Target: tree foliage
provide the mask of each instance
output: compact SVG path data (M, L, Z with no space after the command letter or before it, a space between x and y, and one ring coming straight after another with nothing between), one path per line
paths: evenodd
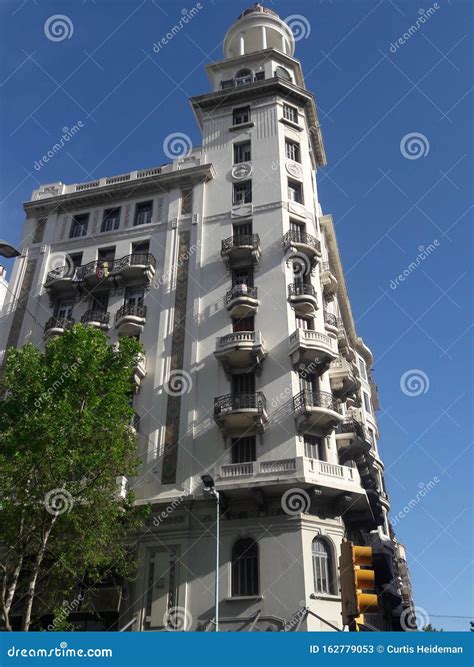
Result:
M44 353L29 343L20 349L9 349L1 380L0 427L0 587L1 616L6 629L11 629L10 616L20 614L23 618L23 630L29 630L34 615L55 607L60 594L71 593L86 577L90 583L110 570L121 576L131 576L134 568L132 549L127 546L127 537L140 527L147 513L146 509L135 507L132 492L120 499L118 492L117 477L136 475L138 465L136 435L130 426L133 412L130 402L132 374L142 347L134 339L122 338L117 346L111 346L103 332L77 325L47 344Z

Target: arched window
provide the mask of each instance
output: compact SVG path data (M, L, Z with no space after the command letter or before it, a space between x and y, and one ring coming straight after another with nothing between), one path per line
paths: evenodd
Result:
M335 594L335 590L333 570L332 553L330 546L324 539L317 537L312 541L312 552L315 592L323 594Z
M252 83L252 71L249 69L241 69L236 73L235 78L235 85L238 86L244 85Z
M258 595L259 589L259 569L258 546L256 542L250 538L245 538L237 541L234 545L232 552L231 575L232 573L232 596L253 596Z
M277 66L275 70L275 75L280 78L288 80L291 80L291 76L289 72L284 68L280 66Z

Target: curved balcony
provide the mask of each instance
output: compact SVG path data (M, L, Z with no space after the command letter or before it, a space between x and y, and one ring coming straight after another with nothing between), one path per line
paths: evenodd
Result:
M119 335L136 335L141 333L146 322L146 306L139 304L124 304L117 312L115 318L115 327L117 328Z
M332 300L337 291L338 285L338 281L333 273L329 262L323 262L320 266L320 279L324 294L327 300Z
M251 331L243 332L234 332L225 336L217 338L216 343L215 356L222 365L227 374L234 372L247 372L254 370L259 373L261 369L261 364L266 355L264 342L260 332Z
M243 284L238 284L234 286L226 293L225 300L226 307L230 315L235 318L242 318L250 316L256 313L259 304L258 297L258 292L256 287Z
M120 283L125 284L142 281L150 283L155 273L156 260L152 254L147 252L138 252L123 257L112 262L110 268L110 272Z
M88 289L92 289L98 285L103 284L107 282L112 271L114 262L113 261L99 260L95 260L77 268L77 279L82 282L84 282Z
M261 432L268 421L268 417L266 409L266 399L262 391L249 394L235 394L231 393L215 398L214 403L214 419L221 429L226 433L238 435L243 432L248 434L252 431Z
M314 314L314 313L318 308L317 296L314 286L308 283L296 282L288 286L288 297L297 315L305 316Z
M305 232L301 232L297 230L289 230L283 237L282 244L285 249L293 248L297 251L305 254L313 265L316 263L317 259L321 257L321 243L317 238Z
M77 292L78 280L76 267L68 265L64 265L48 272L44 285L47 290L54 293L55 297L62 296L72 295Z
M354 362L349 362L345 357L340 357L330 363L329 372L329 376L332 393L340 400L344 401L349 397L354 395L360 390L361 386L358 369Z
M221 254L228 268L251 263L257 265L260 259L261 254L260 239L258 234L236 234L222 241Z
M75 322L74 318L62 317L51 317L46 323L44 327L44 338L47 339L53 336L63 334L65 330L72 326Z
M317 392L309 390L302 390L293 399L293 407L296 420L297 429L299 433L314 430L321 433L326 433L331 430L339 423L343 420L339 401L333 397L331 393L325 392Z
M326 371L330 363L337 359L338 355L338 350L336 338L313 330L302 329L298 329L291 334L289 341L289 351L293 366L299 366L303 365L308 369L312 368L320 374Z
M109 328L110 313L106 311L103 311L95 309L89 309L81 318L81 323L85 326L92 326L96 328L105 330Z
M354 418L350 419L346 419L337 425L335 430L336 440L340 464L350 460L357 461L371 453L371 445L367 434L362 424Z

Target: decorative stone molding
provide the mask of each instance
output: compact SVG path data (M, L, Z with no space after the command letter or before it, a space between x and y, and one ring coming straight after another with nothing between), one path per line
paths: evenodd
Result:
M233 179L237 180L241 180L246 178L250 176L252 172L252 168L251 164L247 163L241 163L236 165L232 168L231 175Z
M287 173L296 178L302 178L302 169L300 164L296 162L292 161L286 161L285 165Z

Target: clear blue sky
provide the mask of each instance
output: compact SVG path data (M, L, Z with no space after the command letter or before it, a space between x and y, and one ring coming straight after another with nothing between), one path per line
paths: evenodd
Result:
M357 328L373 351L382 407L379 414L382 452L393 517L431 481L432 488L396 526L397 535L408 547L416 604L426 610L433 625L447 629L469 629L468 619L439 618L435 615L472 616L472 430L471 426L472 330L471 294L472 278L472 3L468 0L410 1L291 0L266 3L284 18L295 13L305 17L311 33L298 42L296 55L302 62L307 85L317 96L329 164L319 175L320 195L324 211L334 216ZM201 140L186 98L209 90L203 63L221 58L223 33L250 2L201 0L204 9L156 55L152 46L178 22L183 6L189 10L196 4L161 0L80 0L72 1L1 0L1 133L0 236L17 242L24 217L21 206L39 182L76 182L161 164L169 160L163 155L163 139L172 132L186 132L197 145ZM33 165L60 137L63 129L82 121L85 127L39 172ZM70 38L55 42L45 38L44 22L54 14L67 14L74 28ZM425 393L410 397L399 388L403 373L422 370ZM403 137L413 133L422 134L421 157L407 160L400 148ZM436 241L435 250L397 286L391 282L416 259L420 249ZM399 48L391 47L417 20L420 8L438 7Z

